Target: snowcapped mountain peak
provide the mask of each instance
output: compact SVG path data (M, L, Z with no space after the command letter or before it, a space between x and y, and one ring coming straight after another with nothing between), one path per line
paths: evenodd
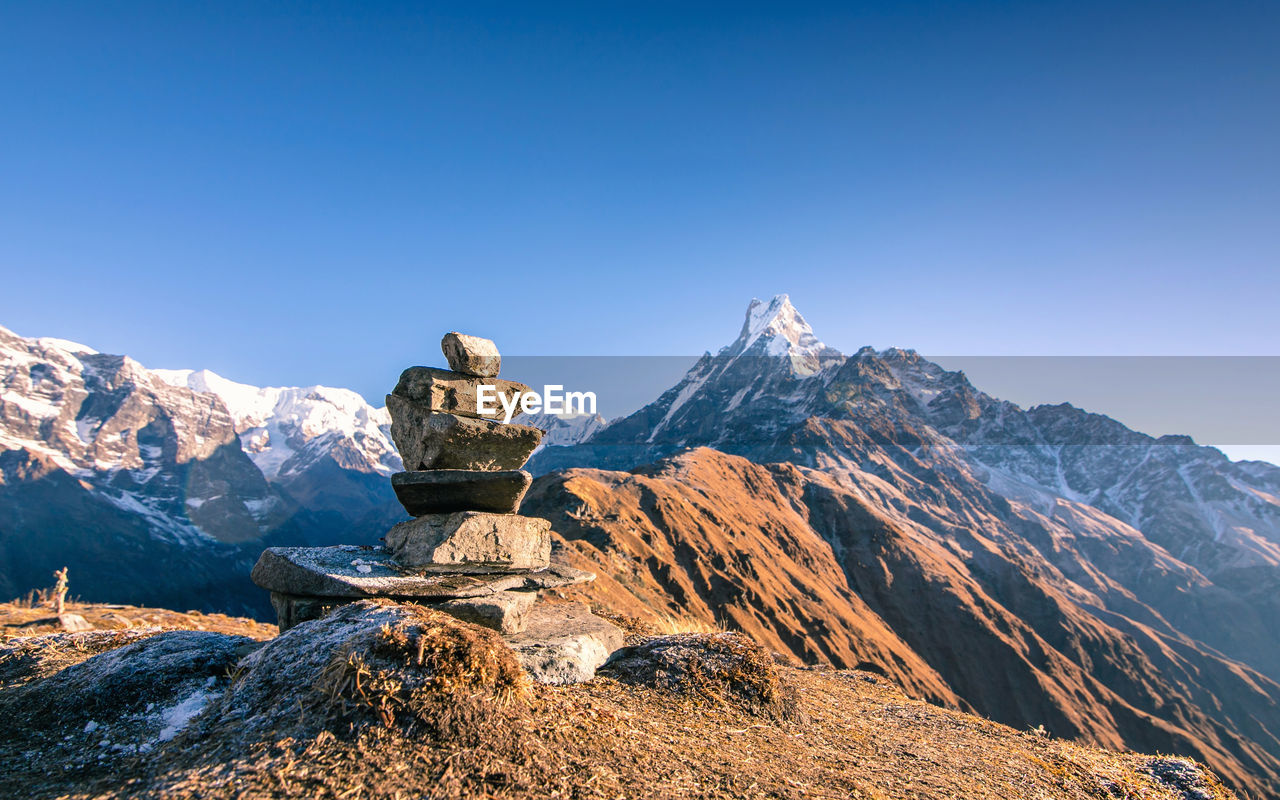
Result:
M7 328L0 326L0 340L17 341L23 342L28 347L32 347L47 351L59 351L65 354L78 355L97 355L98 351L80 343L65 339L53 337L46 337L30 338L22 337Z
M762 398L768 401L784 396L791 397L796 383L832 373L827 370L846 361L844 355L819 340L808 323L791 302L788 294L778 294L768 304L755 297L749 304L738 338L714 355L706 354L688 371L680 382L661 396L654 404L664 410L657 424L647 431L645 441L652 442L685 420L717 417L747 406ZM780 406L767 412L776 419L804 413L793 403L785 400Z
M839 357L839 353L826 345L816 337L811 327L791 302L788 294L777 294L768 304L754 297L747 309L743 325L737 340L720 351L734 358L753 350L754 355L790 358L792 369L797 375L808 375L823 369L828 358Z
M178 370L156 369L151 372L161 380L171 385L188 388L198 392L215 394L222 400L234 420L238 432L260 425L270 416L275 406L279 389L257 387L229 380L207 369L195 370Z
M378 473L389 473L399 468L398 457L389 436L390 417L385 408L373 408L356 391L316 385L308 387L258 387L229 380L207 369L199 370L152 370L153 374L167 383L218 396L229 411L244 449L267 477L274 478L301 466L294 455L310 449L313 440L322 439L322 447L348 440L352 445L350 451L360 453L364 468Z
M787 294L778 294L767 304L757 298L753 298L748 307L739 339L748 346L762 336L781 336L793 344L798 344L806 338L817 341L812 329L792 304Z

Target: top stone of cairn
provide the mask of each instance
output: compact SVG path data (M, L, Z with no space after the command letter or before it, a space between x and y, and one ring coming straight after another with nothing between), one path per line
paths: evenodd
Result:
M456 372L479 377L493 377L498 375L501 363L501 358L494 342L489 339L453 332L449 332L442 338L441 347L451 370Z

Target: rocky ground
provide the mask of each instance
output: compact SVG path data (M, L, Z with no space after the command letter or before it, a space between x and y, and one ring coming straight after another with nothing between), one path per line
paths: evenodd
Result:
M717 631L656 636L641 624L630 627L629 647L590 683L557 687L532 684L495 633L416 606L361 602L270 639L264 625L248 620L123 607L77 606L73 610L104 630L45 634L33 622L49 612L10 603L0 607L5 640L0 647L0 767L8 793L23 797L310 798L504 797L1063 798L1233 798L1208 771L1186 759L1118 753L1088 748L909 699L883 677L861 671L787 667L740 634Z

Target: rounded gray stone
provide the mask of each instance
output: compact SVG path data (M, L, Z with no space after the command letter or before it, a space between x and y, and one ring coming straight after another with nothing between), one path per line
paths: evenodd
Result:
M495 343L489 339L450 331L442 338L441 347L451 370L466 374L482 377L492 377L498 375L501 364L501 358Z
M584 603L540 603L529 612L524 631L503 638L516 653L526 670L534 680L547 684L567 684L583 682L591 679L612 653L624 645L625 634L617 626L591 613Z

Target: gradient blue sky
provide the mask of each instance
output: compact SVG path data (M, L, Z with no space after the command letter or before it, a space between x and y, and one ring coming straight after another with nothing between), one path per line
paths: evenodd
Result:
M437 361L440 333L459 328L493 337L508 354L687 354L717 347L735 336L748 299L787 291L824 340L842 350L899 345L937 354L1277 354L1280 287L1280 3L1017 3L454 3L0 3L0 323L23 335L67 337L159 367L206 367L245 383L345 385L378 399L406 363Z

